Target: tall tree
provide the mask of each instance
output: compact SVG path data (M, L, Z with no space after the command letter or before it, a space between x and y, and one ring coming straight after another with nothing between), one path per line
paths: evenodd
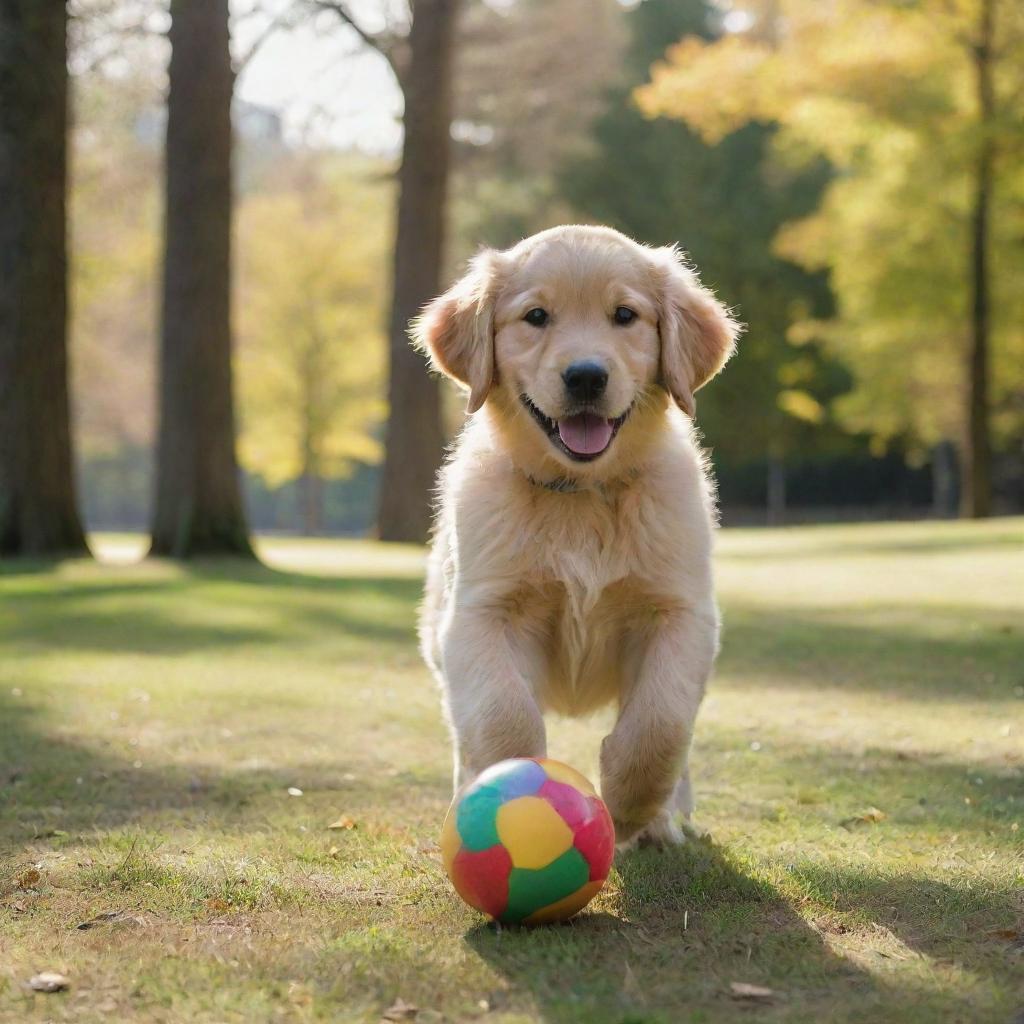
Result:
M391 66L404 97L404 136L399 173L399 193L392 271L392 290L389 321L388 419L378 515L378 533L383 540L423 542L428 535L431 517L431 493L444 446L439 382L425 374L422 357L409 346L408 323L441 288L446 235L446 207L451 153L452 87L455 28L461 0L414 0L411 5L411 23L405 32L392 26L378 32L368 31L353 14L354 5L342 0L308 0L315 9L332 11L356 32L362 41L382 54Z
M0 347L0 554L50 554L85 553L86 545L76 506L69 418L67 343L66 185L67 181L67 10L59 0L0 0Z
M172 0L166 164L165 238L161 332L160 414L151 553L183 558L204 553L252 555L242 503L235 449L235 420L232 382L231 287L232 164L231 105L234 81L229 46L229 0Z
M444 444L438 382L424 379L422 357L409 346L408 323L440 289L446 232L446 205L450 158L453 40L459 0L415 0L409 40L409 61L403 84L405 102L403 150L399 175L399 196L393 267L393 288L389 329L389 408L378 517L379 537L391 541L424 541L431 521L431 495Z
M777 119L791 152L822 151L841 169L818 213L784 230L778 248L809 267L828 268L839 298L840 316L826 331L858 377L859 386L845 404L852 426L870 429L880 442L906 436L925 446L959 435L965 444L963 512L984 516L990 511L992 430L1008 438L1021 431L1021 317L1018 155L1024 142L1024 7L1004 0L836 0L828 4L790 0L770 39L745 31L708 44L690 38L676 46L639 97L646 111L682 118L713 143L750 120ZM772 5L752 1L734 5L756 23Z

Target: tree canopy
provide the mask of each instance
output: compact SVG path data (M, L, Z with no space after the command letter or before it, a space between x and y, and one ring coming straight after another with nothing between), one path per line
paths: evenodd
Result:
M747 15L747 30L709 41L691 35L676 44L637 96L647 115L680 118L710 144L718 144L748 123L769 120L781 125L776 149L790 167L822 155L837 169L820 206L786 225L777 236L776 253L813 271L827 270L838 301L838 316L826 324L809 317L792 332L794 339L823 336L853 372L858 385L837 408L849 428L870 431L882 442L903 437L922 445L960 436L970 283L967 258L973 160L984 135L995 141L997 157L991 244L993 259L993 422L1003 440L1024 427L1024 336L1021 289L1024 176L1019 167L1024 138L1024 12L1019 4L998 3L995 53L998 106L991 124L979 124L972 84L972 61L982 0L840 0L825 5L811 0L787 0L772 4L742 3L733 6Z

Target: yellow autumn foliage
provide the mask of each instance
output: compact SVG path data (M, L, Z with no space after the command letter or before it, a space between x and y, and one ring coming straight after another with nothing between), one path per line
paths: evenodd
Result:
M1018 285L1024 273L1024 182L1024 5L1008 0L995 0L996 117L984 128L979 121L974 62L982 0L776 0L772 3L742 0L729 6L745 29L711 41L685 38L652 68L650 82L636 92L637 103L649 116L680 118L712 144L751 121L775 122L780 157L792 160L821 153L836 170L819 210L802 221L785 226L775 242L779 254L810 269L827 271L840 308L833 322L795 325L792 337L824 336L855 375L857 386L836 409L851 429L868 430L881 440L900 435L927 444L959 436L962 420L970 299L969 263L973 174L981 139L989 132L998 153L990 243L993 302L992 346L992 420L997 436L1009 437L1024 428L1024 291Z
M314 154L299 158L278 187L265 188L245 199L239 211L238 343L236 365L240 402L240 457L244 465L274 487L307 474L322 478L345 477L356 462L376 462L383 456L380 433L385 413L384 387L386 360L385 313L389 275L388 257L391 190L385 167L368 159Z

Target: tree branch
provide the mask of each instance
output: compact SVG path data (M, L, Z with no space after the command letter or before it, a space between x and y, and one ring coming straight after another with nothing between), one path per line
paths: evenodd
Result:
M283 12L273 16L268 24L253 41L246 51L234 62L235 74L240 74L268 40L280 29L291 29L297 27L302 21L305 13L292 8L286 8ZM259 13L258 9L254 8L248 15Z
M394 55L394 37L389 34L377 34L371 33L361 26L351 13L343 0L310 0L311 5L315 10L330 11L338 17L357 34L362 42L385 58L397 78L401 81L401 74Z

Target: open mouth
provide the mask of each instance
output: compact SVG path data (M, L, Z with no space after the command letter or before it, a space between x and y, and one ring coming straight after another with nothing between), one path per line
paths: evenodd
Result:
M615 419L608 419L590 411L585 411L562 417L556 420L545 415L524 393L520 399L538 424L557 448L574 461L585 462L594 460L606 451L633 407Z

